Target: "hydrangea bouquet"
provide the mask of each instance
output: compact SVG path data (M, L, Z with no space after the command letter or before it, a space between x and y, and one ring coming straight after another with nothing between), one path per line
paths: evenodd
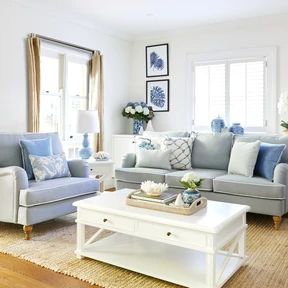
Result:
M180 182L183 186L186 189L192 191L200 187L202 181L195 173L191 172L187 173L182 177L182 178Z
M147 122L153 118L154 117L154 113L151 106L146 106L148 105L144 102L129 102L123 110L122 113L123 116L129 118L140 120Z
M203 179L200 179L195 173L191 172L187 173L182 177L182 178L180 182L186 190L182 192L182 198L184 203L190 205L196 200L200 198L202 196L201 195L197 188L199 188L201 184Z

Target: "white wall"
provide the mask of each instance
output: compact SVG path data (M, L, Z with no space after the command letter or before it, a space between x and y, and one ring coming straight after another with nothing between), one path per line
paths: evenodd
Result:
M111 152L111 135L125 131L126 122L121 115L121 110L128 100L128 87L130 80L130 64L131 42L116 37L110 36L92 27L85 26L54 16L48 15L45 10L37 11L11 1L1 0L0 5L0 33L1 37L0 52L0 132L22 132L27 130L27 78L26 55L26 44L25 39L29 33L36 33L76 44L93 49L100 49L104 56L105 110L105 149Z
M132 74L130 92L130 100L141 100L145 99L145 81L150 79L145 79L145 46L153 44L169 43L170 64L169 66L170 74L168 78L170 79L170 112L166 112L156 113L156 117L153 121L154 128L159 131L169 129L191 129L191 107L189 103L189 97L186 86L187 82L187 58L188 54L195 54L229 50L271 46L277 46L278 63L277 92L281 91L288 90L288 15L281 15L283 16L265 17L217 24L200 27L188 28L181 31L172 31L159 35L156 34L144 37L134 42L133 49L133 59ZM276 109L270 113L277 113Z

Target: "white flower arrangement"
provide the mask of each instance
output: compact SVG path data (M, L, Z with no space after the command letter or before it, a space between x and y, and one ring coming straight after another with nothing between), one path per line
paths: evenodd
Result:
M168 189L168 185L165 183L156 183L152 181L145 181L141 183L141 190L145 192L147 195L152 196L159 196L165 191Z
M135 107L135 111L139 113L142 113L143 111L143 110L142 106L139 105Z
M202 179L200 179L198 175L197 175L193 172L188 172L190 173L186 173L182 178L180 182L183 186L185 188L189 190L194 190L201 186Z
M279 99L278 104L278 111L281 117L288 118L288 92L286 91L287 92L282 92ZM286 129L288 129L288 121L281 120L280 126L281 126Z
M122 115L125 117L134 119L141 120L148 122L150 120L154 117L154 114L151 106L147 106L147 104L143 102L129 102L126 106L122 111Z
M149 107L145 107L143 110L143 114L145 115L149 115L150 111L148 108Z

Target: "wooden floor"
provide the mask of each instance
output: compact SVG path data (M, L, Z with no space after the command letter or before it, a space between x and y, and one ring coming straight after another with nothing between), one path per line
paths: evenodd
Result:
M96 288L100 286L94 286L80 280L58 273L54 272L50 270L20 259L7 255L0 253L0 288L53 288Z
M50 270L39 266L28 261L22 260L18 258L3 254L0 253L0 288L33 288L31 287L40 288L93 288L100 288L99 286L91 285L86 282L58 273L54 272ZM106 190L111 192L115 191L115 188L111 188L113 189Z

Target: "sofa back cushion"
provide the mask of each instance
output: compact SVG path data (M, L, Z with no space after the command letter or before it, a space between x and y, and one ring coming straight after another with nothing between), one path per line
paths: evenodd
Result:
M47 138L51 137L52 148L53 154L60 154L63 152L61 143L59 138L58 133L0 133L0 167L15 166L23 167L22 163L21 150L19 144L20 140L40 139Z
M253 134L255 135L236 135L234 141L251 142L256 142L254 141L260 140L261 142L273 144L285 144L286 146L286 148L284 150L280 160L281 163L287 163L288 161L288 136L276 135L257 135Z
M198 133L195 139L193 144L192 157L192 168L207 168L216 169L227 170L230 158L230 155L233 141L233 137L232 133L223 133L219 134L207 133Z

